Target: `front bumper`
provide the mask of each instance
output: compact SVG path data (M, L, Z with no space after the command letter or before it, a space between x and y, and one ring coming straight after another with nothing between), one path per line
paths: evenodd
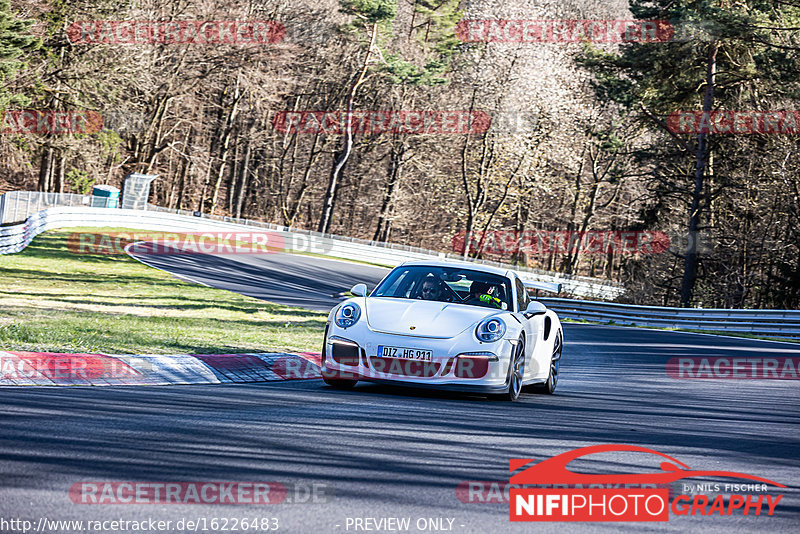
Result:
M508 389L508 368L514 345L509 339L480 345L466 336L444 339L425 338L372 332L358 332L351 329L344 330L335 327L330 329L323 356L323 374L332 378L361 380L401 386L420 387L485 394L502 393ZM433 355L430 362L378 357L377 347L381 345L432 350ZM474 354L480 352L491 353L493 356Z

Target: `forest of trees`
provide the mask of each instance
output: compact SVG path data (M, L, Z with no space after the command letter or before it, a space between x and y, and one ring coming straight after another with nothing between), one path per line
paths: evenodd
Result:
M627 1L455 0L0 0L0 110L99 111L105 128L93 134L3 133L0 137L0 189L87 193L95 183L119 186L129 172L157 173L150 202L163 206L262 220L290 226L448 251L459 235L478 243L468 254L566 273L606 278L626 285L626 302L707 307L800 308L800 135L790 132L729 133L675 130L669 117L679 111L796 112L800 89L800 4L790 0ZM654 42L484 42L464 39L462 20L577 20L666 20L672 35ZM76 36L76 22L104 21L271 21L268 42L108 42L101 34ZM490 232L609 232L655 232L669 237L670 249L657 253L497 250L474 238ZM430 133L398 129L378 134L342 124L332 130L285 127L286 113L321 112L458 112L491 118L488 128Z

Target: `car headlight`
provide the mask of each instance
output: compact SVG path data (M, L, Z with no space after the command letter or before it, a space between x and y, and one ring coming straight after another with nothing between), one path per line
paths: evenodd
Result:
M485 342L493 342L502 338L506 331L506 326L503 320L495 317L491 317L484 320L479 323L476 329L476 335L479 340Z
M338 309L335 315L335 323L342 328L347 328L355 324L359 320L361 313L360 307L354 303L348 303Z

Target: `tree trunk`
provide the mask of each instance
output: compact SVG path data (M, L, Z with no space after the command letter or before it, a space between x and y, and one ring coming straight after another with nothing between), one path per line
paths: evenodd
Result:
M249 181L250 165L252 150L252 145L251 140L255 124L255 120L252 120L248 130L247 138L245 142L245 152L241 168L241 172L237 194L236 195L235 206L233 211L236 218L241 218L243 205Z
M186 180L191 163L189 156L182 156L181 160L182 165L179 177L176 206L178 210L183 208L187 185ZM186 132L182 147L183 152L188 152L189 142L194 140L194 128L190 127Z
M181 172L179 176L177 196L176 206L178 210L183 209L184 203L186 184L186 178L189 170L190 164L190 160L187 158L185 158L182 163Z
M587 142L582 151L580 157L579 167L576 173L574 186L575 188L572 205L571 204L570 217L567 227L569 237L575 229L578 208L582 194L582 186L583 170L585 166L586 156L588 146ZM576 261L573 257L572 250L568 246L566 261L566 274L572 274L573 264Z
M319 139L319 135L315 133L312 143L300 186L292 201L290 198L290 188L287 187L285 196L282 201L281 211L283 215L284 225L288 227L294 227L296 218L302 206L302 203L307 192L311 173L315 161L317 157L322 150L318 151L316 149Z
M236 190L238 186L238 181L241 171L241 160L240 156L241 144L241 129L237 129L236 138L234 142L234 148L233 167L226 184L226 193L227 209L228 213L232 215L234 213L235 205L235 200Z
M48 145L46 145L43 152L40 167L38 186L38 190L44 192L49 192L51 184L51 180L53 161L53 149Z
M482 149L477 172L476 191L473 199L469 181L468 160L470 137L469 132L465 137L464 143L460 152L461 163L460 167L462 183L465 195L467 213L467 217L462 255L465 260L469 257L470 245L473 235L476 218L485 198L483 187L484 171L490 167L491 156L487 156L487 135L484 131L482 139ZM469 111L473 113L477 94L477 88L474 87Z
M596 161L592 161L592 168L593 183L589 195L589 199L584 211L583 219L579 227L577 228L580 239L573 254L570 245L569 249L570 256L566 274L577 274L578 270L578 265L580 258L581 244L588 229L591 220L595 214L595 207L600 186L601 180L598 176L598 172L596 166ZM573 238L570 235L570 240Z
M210 213L213 215L217 207L221 187L228 161L228 157L230 153L230 144L233 127L238 111L238 107L242 94L239 88L239 81L237 79L234 91L234 99L225 122L221 144L221 160L218 168L212 196Z
M708 134L700 132L698 136L697 154L695 175L688 229L687 248L684 265L684 271L681 289L681 307L689 307L692 302L694 289L697 278L697 270L699 261L697 240L702 208L702 200L706 165L708 158ZM716 41L712 41L709 45L707 67L706 88L703 105L703 117L707 120L713 107L716 66L716 59L718 48Z
M212 131L209 143L209 161L203 182L200 198L198 203L197 210L202 212L204 210L211 182L211 178L214 170L214 160L222 133L224 129L224 105L228 90L228 85L219 94L218 107L214 130ZM205 115L201 118L205 121Z
M376 230L372 240L385 242L388 240L391 224L390 213L396 188L402 176L404 163L404 158L407 148L405 140L403 140L398 147L392 146L390 161L389 177L384 194Z
M359 75L349 93L347 103L347 117L345 127L346 132L344 140L344 148L336 154L325 195L321 217L318 227L318 232L327 233L330 227L333 211L341 173L351 154L353 143L352 118L356 93L365 78L372 53L376 42L378 30L378 24L376 23L372 26L370 43Z
M66 168L66 151L62 150L58 162L57 169L55 173L55 182L53 186L54 192L59 193L64 193L64 187Z

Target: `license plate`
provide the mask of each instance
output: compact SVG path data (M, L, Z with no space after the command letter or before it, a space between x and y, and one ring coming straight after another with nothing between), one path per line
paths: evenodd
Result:
M393 358L412 360L430 362L432 359L432 350L397 347L387 346L378 346L377 353L378 357Z

